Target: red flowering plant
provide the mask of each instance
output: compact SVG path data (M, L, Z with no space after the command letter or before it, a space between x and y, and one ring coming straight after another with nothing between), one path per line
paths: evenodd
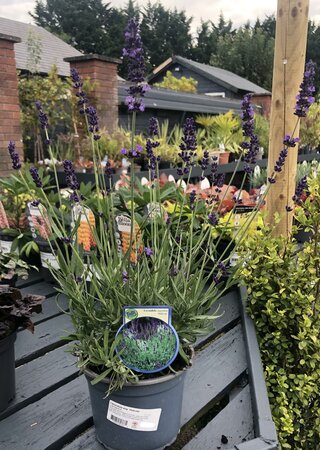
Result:
M225 209L228 196L223 177L218 171L216 160L211 160L206 150L200 163L202 180L209 171L211 199L201 198L202 194L189 187L193 169L197 162L197 146L195 124L191 117L185 121L179 155L181 164L177 171L177 182L162 186L159 170L158 140L159 132L157 119L151 118L145 150L135 142L136 116L144 111L144 97L148 89L144 79L145 63L138 22L130 19L126 33L126 45L124 56L128 62L130 87L128 91L127 104L132 117L132 130L130 146L120 151L131 161L130 177L118 191L114 190L113 173L109 160L102 171L99 149L99 129L97 113L94 107L89 105L79 73L73 68L71 75L78 99L79 109L85 120L90 134L93 153L95 187L92 193L82 194L71 160L63 164L70 193L69 204L72 226L63 222L46 197L35 169L32 169L36 191L48 213L48 217L54 234L63 247L51 245L59 266L50 268L59 285L59 290L69 298L69 312L75 331L68 337L75 342L73 348L82 369L91 368L96 373L95 383L109 376L112 389L121 387L127 382L137 382L143 375L124 364L117 351L117 333L123 321L123 307L129 305L133 307L170 307L172 311L172 322L180 342L178 355L162 375L190 363L190 348L200 334L205 334L212 329L216 315L213 304L232 285L236 283L230 263L231 256L227 248L216 257L216 231L220 221L220 212ZM254 113L249 94L242 101L242 123L244 139L241 145L242 150L235 172L244 161L245 175L239 191L243 190L246 176L252 172L260 145L254 131ZM287 137L273 173L269 178L265 192L254 206L251 213L236 231L235 247L241 243L261 206L270 186L276 181L276 173L282 170L288 148L296 143ZM143 152L147 158L149 175L146 186L142 186L135 174L135 162ZM242 204L239 196L227 207L232 211ZM170 210L163 205L164 196L173 202ZM227 230L231 218L223 225ZM184 182L189 194L184 193ZM43 110L39 118L44 121Z

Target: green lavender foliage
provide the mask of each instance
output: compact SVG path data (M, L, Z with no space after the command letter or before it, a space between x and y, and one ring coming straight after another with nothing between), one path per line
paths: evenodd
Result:
M273 417L276 425L280 442L280 449L305 450L315 450L319 448L320 436L320 340L319 336L320 324L320 255L319 251L320 231L320 177L309 177L309 197L296 212L296 218L311 235L311 239L300 248L292 239L287 240L283 237L273 237L267 229L263 239L247 241L245 246L242 250L245 257L245 265L238 270L248 291L248 312L255 322Z

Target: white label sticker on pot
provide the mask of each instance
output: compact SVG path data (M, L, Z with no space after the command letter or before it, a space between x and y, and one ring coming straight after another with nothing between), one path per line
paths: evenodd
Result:
M107 419L116 424L122 427L138 431L156 431L158 428L159 421L161 413L161 408L153 409L139 409L123 405L110 400L108 408Z
M40 252L41 262L43 267L45 268L49 268L49 266L55 269L59 269L59 265L57 260L55 256L51 253L45 252Z
M11 252L12 242L13 241L7 241L1 240L0 243L0 248L3 253L9 253Z

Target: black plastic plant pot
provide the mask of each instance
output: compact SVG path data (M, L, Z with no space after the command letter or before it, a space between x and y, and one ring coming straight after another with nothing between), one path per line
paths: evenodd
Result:
M15 359L14 344L16 337L16 331L5 338L0 340L0 412L6 409L15 396Z
M38 243L39 248L40 252L41 268L41 274L43 278L46 282L53 284L57 282L51 273L49 267L50 263L53 267L57 268L56 263L57 265L57 262L51 248L49 244L48 244L44 242L42 243ZM53 244L53 248L55 249L56 248Z
M160 377L140 381L136 384L127 384L120 390L115 391L111 395L106 397L106 392L108 388L108 379L104 380L95 385L91 385L91 380L97 375L87 369L85 373L88 383L97 440L107 449L112 450L155 450L161 450L175 441L180 429L183 389L186 370Z

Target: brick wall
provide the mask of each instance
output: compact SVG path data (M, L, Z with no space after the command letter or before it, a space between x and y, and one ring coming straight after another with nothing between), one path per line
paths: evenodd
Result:
M270 117L271 107L271 94L261 95L257 94L252 95L252 103L258 106L260 112L260 107L261 109L261 113L264 117L268 118Z
M6 176L11 169L10 159L7 150L7 145L10 140L15 141L17 150L22 157L23 153L22 140L20 121L20 111L18 93L18 81L17 77L14 47L14 43L21 42L20 38L6 35L0 33L0 176Z
M90 80L95 84L94 91L90 94L91 98L90 99L97 109L100 128L105 128L110 132L115 131L118 125L118 90L117 65L122 62L116 59L97 55L84 55L82 56L65 58L65 61L69 62L71 67L77 69L82 79L90 78Z

